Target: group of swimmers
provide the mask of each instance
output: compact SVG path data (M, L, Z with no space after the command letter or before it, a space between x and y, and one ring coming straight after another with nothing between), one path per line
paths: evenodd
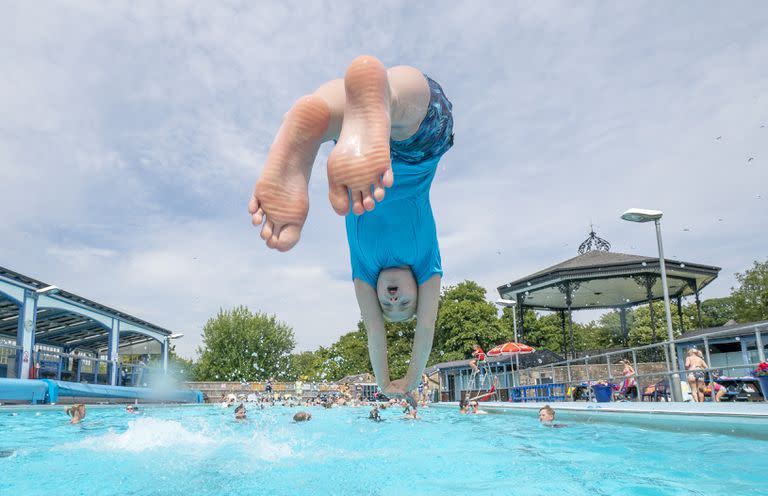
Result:
M77 424L81 422L86 416L86 405L81 403L77 403L69 406L65 408L65 412L70 418L69 424ZM134 404L129 404L125 407L125 411L130 414L139 414L139 408Z

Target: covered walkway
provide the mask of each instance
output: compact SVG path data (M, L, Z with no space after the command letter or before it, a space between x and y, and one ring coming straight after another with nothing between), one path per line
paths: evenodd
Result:
M65 378L73 382L86 382L94 384L143 386L146 363L121 363L121 355L159 355L163 373L167 372L169 340L178 336L168 330L130 315L6 268L0 266L0 377L26 379L47 377L58 380Z

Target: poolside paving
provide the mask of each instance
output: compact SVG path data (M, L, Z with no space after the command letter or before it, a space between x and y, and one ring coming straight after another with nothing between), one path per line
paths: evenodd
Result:
M492 413L506 412L515 414L536 416L540 408L548 404L555 409L557 421L588 423L619 423L645 428L674 431L705 432L740 436L756 439L768 440L768 402L723 402L719 403L667 402L612 402L606 403L584 402L531 402L521 403L499 402L481 402L481 408ZM434 403L437 406L457 408L458 402Z

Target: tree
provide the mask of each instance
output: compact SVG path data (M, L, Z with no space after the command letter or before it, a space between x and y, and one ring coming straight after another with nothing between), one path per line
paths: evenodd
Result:
M284 323L277 321L276 317L259 312L253 314L246 306L240 306L230 310L220 310L216 317L208 320L203 330L203 344L198 350L200 357L197 373L198 380L242 380L247 381L264 380L268 378L285 378L289 372L289 355L295 345L293 330Z
M322 380L323 366L323 362L327 355L327 349L322 347L315 351L307 351L290 355L290 371L286 378L291 381L298 380L315 382Z
M744 273L738 273L734 275L739 283L739 288L732 288L732 297L736 318L740 322L752 322L764 320L768 320L768 259L764 262L760 263L756 261L751 269L747 269Z
M472 281L464 281L455 286L444 289L441 298L436 325L434 347L437 352L432 358L442 361L457 358L470 358L472 349L472 345L476 343L485 349L504 341L511 334L502 325L497 316L497 307L485 299L485 289Z

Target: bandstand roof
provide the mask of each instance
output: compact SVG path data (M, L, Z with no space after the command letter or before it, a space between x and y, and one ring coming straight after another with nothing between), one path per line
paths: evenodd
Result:
M650 300L664 299L660 275L660 265L658 257L653 257L609 252L610 245L591 232L590 237L600 241L591 245L579 255L527 276L497 287L500 297L510 300L522 299L522 306L544 310L565 310L569 308L566 293L571 292L570 309L600 309L626 307L648 302L650 293ZM720 271L719 267L669 259L665 259L669 292L672 298L691 295L703 288L715 279ZM587 244L586 240L581 249Z

